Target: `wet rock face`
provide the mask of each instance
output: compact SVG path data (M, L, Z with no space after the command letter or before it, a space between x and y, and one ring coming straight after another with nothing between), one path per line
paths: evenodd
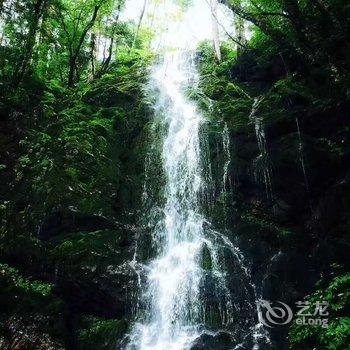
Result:
M58 267L56 271L56 292L63 298L71 313L84 315L85 314L110 319L114 318L118 319L126 317L130 312L132 306L131 293L135 287L137 276L135 270L130 264L134 254L133 241L135 237L134 230L111 230L91 232L80 232L69 236L61 242L55 241Z
M37 307L37 299L33 298L26 310L27 317L10 317L5 314L0 314L4 321L0 338L0 349L13 350L47 350L80 349L80 334L82 330L89 332L88 341L94 343L94 336L96 332L96 349L107 349L103 344L104 332L113 334L114 330L111 324L127 319L132 313L138 276L130 263L134 253L134 240L137 233L135 228L117 225L97 216L86 215L79 213L68 212L53 215L45 221L42 231L45 249L50 249L48 256L44 261L46 265L35 270L31 269L32 274L29 279L29 284L33 280L43 280L53 286L52 291L45 297L44 308ZM23 286L6 280L6 288L13 290L15 295L22 290ZM22 293L18 299L18 304L30 302L21 298ZM95 231L96 227L101 228L110 227L114 228ZM52 334L57 335L58 343L52 338ZM14 304L10 310L19 308ZM83 228L87 230L82 232L78 230ZM84 321L89 318L95 321Z
M342 111L330 110L321 114L313 110L303 101L291 100L281 116L268 95L263 90L258 93L265 101L256 112L256 117L261 118L268 157L262 151L255 133L254 124L248 117L251 112L251 102L245 101L248 108L243 107L243 98L227 97L223 94L214 96L214 109L222 116L220 133L218 127L219 122L208 125L211 165L214 186L210 221L233 242L235 241L247 259L252 278L262 298L269 300L280 300L292 305L317 289L317 282L338 274L333 269L334 262L344 267L350 266L348 250L349 244L350 180L348 148L333 140L341 128ZM246 58L243 75L233 69L234 75L227 80L241 87L247 82L259 91L262 86L268 87L270 83L264 75L258 74L258 82L252 71L254 67L250 56ZM226 185L222 183L224 162L220 155L224 152L223 141L224 124L228 125L230 140L230 154L231 162L228 166ZM288 330L281 327L271 331L271 338L276 349L288 349ZM239 281L234 263L226 258L225 263L229 271L227 277L231 293L235 296L239 291ZM264 176L268 165L271 175L272 195L268 198ZM232 113L228 108L242 102L242 112ZM275 74L268 73L278 79L279 72ZM267 162L260 161L265 157ZM206 349L203 343L200 348Z
M85 280L85 281L78 280L72 281L62 281L58 287L60 293L67 304L71 312L77 314L86 314L110 319L115 318L121 318L125 316L125 312L127 309L127 302L123 285L118 285L112 280L107 280L103 281L99 278L94 281ZM124 282L127 286L128 280L132 276L116 276L120 282Z
M39 235L42 240L49 240L63 233L71 233L85 231L91 232L99 230L115 229L119 227L117 226L118 225L104 217L96 215L87 214L67 209L64 210L60 210L53 213L44 219L39 231Z
M91 274L79 277L77 276L65 278L65 276L61 276L57 283L57 288L56 292L62 297L66 304L70 313L76 315L89 315L106 319L122 319L130 317L134 306L137 290L138 276L134 269L126 262L124 266L114 267L110 266L96 274Z
M53 295L63 301L63 307L61 314L63 321L63 333L67 334L68 348L76 349L79 343L79 329L84 326L83 320L88 317L95 318L101 322L118 322L129 318L132 312L136 296L138 277L135 267L130 264L133 258L135 238L143 233L133 227L118 225L95 216L85 215L80 212L76 221L70 219L77 217L76 213L69 213L63 216L65 220L62 226L60 220L47 219L44 233L51 232L51 228L56 230L65 228L64 231L44 243L51 249L51 264L45 269L52 269L52 274L47 277L54 287ZM113 225L114 229L104 229L96 231L72 231L83 227L92 229L96 228L95 223L100 227ZM92 328L91 332L104 332L103 328ZM62 214L55 214L49 218L62 219ZM98 333L99 339L96 344L104 337ZM88 219L86 223L82 222L84 218ZM113 329L108 328L112 333Z
M344 235L348 235L348 229L350 220L349 216L350 208L350 180L349 182L348 174L343 180L331 187L319 202L315 212L314 216L310 221L310 225L315 226L320 230L322 230L321 235L327 234L327 232L331 232L335 237Z
M233 349L238 350L253 349L255 345L261 350L271 350L271 345L258 339L253 343L253 341L243 337L239 332L231 332L219 331L215 333L207 333L205 332L198 338L194 341L190 349L191 350L224 350ZM285 350L280 348L277 350Z
M232 347L233 345L232 339L230 334L222 331L218 332L214 334L204 333L194 342L190 349L193 350L226 350Z
M131 308L130 301L127 297L127 289L132 287L135 276L135 272L127 265L133 255L133 242L135 238L135 231L130 228L116 223L101 216L87 214L71 210L61 210L51 214L44 220L39 233L40 238L48 244L53 242L56 268L56 276L52 278L52 283L56 284L56 292L65 302L71 315L91 315L108 319L119 319L124 317Z

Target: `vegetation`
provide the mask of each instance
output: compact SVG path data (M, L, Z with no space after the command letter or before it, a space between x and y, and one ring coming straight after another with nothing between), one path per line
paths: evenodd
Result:
M0 106L1 122L0 143L2 184L0 188L1 233L0 237L2 346L12 348L54 348L111 349L124 332L122 306L112 299L124 288L122 279L115 285L109 269L121 263L120 249L129 244L127 235L132 233L124 225L132 220L129 214L135 206L142 190L144 161L147 137L142 130L148 128L150 110L147 102L143 97L143 84L147 82L148 68L153 58L147 47L149 34L140 30L135 37L134 23L120 21L119 17L124 5L122 1L53 1L41 0L25 1L18 0L1 2L0 84L1 88ZM97 320L86 321L91 316ZM104 338L110 333L109 342Z
M350 104L348 92L350 80L347 53L349 45L345 38L349 35L349 15L344 1L277 1L245 2L229 0L225 2L234 13L251 24L252 39L234 38L236 48L230 43L222 43L220 62L211 43L202 43L198 53L201 94L192 94L210 119L209 133L211 140L211 161L216 181L214 190L217 202L225 205L225 216L220 204L212 214L214 222L224 228L232 228L243 244L248 247L257 264L252 266L255 275L265 275L266 298L274 300L285 300L291 305L314 291L307 300L329 302L329 328L296 326L290 327L289 342L279 344L292 349L346 349L349 342L349 301L346 294L348 259L344 254L349 244L348 228L350 223L347 218L349 193L348 176L349 139L346 135L349 128L347 117ZM221 193L224 163L221 131L228 125L231 144L230 148L232 159L228 169L227 194ZM271 256L268 268L259 264L266 264L261 256ZM323 280L315 293L315 286L319 279Z
M147 230L138 226L143 214L140 204L144 181L144 164L149 152L151 133L152 102L143 95L150 68L155 56L149 47L153 34L139 23L123 21L121 16L126 6L123 0L0 0L0 225L0 349L114 349L127 330L138 276L124 262L133 258L132 239ZM226 0L237 32L221 44L219 56L217 44L203 42L198 49L197 60L200 75L199 90L188 91L208 117L209 150L213 172L214 209L208 209L213 223L238 239L252 261L253 278L264 277L268 297L294 304L298 300L326 300L330 305L329 328L292 326L279 345L298 350L324 349L345 350L350 342L348 257L350 218L349 138L350 82L350 6L343 0L269 0L255 1ZM221 135L226 124L228 129L231 155L226 185L222 183L225 158ZM200 265L209 272L212 268L210 253L204 248ZM153 154L152 174L157 192L161 176ZM146 238L141 252L147 258L152 248ZM191 2L181 1L183 8L191 7Z
M322 330L317 327L309 327L293 326L291 330L290 335L293 347L301 347L307 349L311 349L316 346L325 347L328 349L345 349L349 343L349 334L350 320L348 316L349 300L350 296L349 291L350 274L346 274L335 277L327 287L323 289L320 289L307 298L310 303L314 303L320 300L323 300L329 303L330 307L328 311L330 315L327 328Z

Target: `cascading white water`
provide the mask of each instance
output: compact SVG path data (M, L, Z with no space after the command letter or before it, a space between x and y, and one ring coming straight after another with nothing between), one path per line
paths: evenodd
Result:
M223 170L221 189L221 199L223 212L224 224L226 228L226 224L228 216L227 208L228 202L228 195L232 189L231 182L231 178L229 175L229 167L231 163L230 140L229 130L226 122L225 121L224 126L222 133L222 145L223 163L223 167L222 172ZM221 164L220 167L221 169Z
M231 190L231 186L230 177L228 176L228 172L231 161L230 144L230 137L228 128L227 123L224 124L223 135L223 149L225 160L223 172L222 189L223 192L225 193L227 189L227 182L229 182L228 186Z
M146 297L150 303L150 316L146 323L136 325L129 348L162 350L169 349L185 349L198 335L198 326L201 315L200 286L202 270L200 266L200 253L204 242L203 229L204 220L200 213L199 206L199 197L202 184L200 154L199 132L203 119L194 106L185 96L183 92L184 84L196 81L196 71L188 52L177 51L165 54L162 64L156 67L153 74L154 83L160 92L159 106L166 109L165 117L168 124L168 131L163 148L163 162L166 179L164 215L164 224L161 230L155 235L162 244L160 256L151 263L148 275L148 288L146 292Z
M158 249L158 255L148 266L146 289L143 295L143 301L146 305L146 316L139 322L135 324L129 337L128 350L186 350L191 348L191 344L204 332L206 323L216 319L221 329L226 329L233 341L241 342L242 337L230 331L230 327L237 321L237 314L244 313L245 318L235 332L241 332L244 338L250 337L253 349L259 349L259 343L263 338L268 342L267 333L262 329L259 320L253 320L257 313L255 302L257 294L248 269L238 248L220 233L210 228L210 224L202 213L201 197L205 188L203 176L205 172L203 168L201 146L201 127L205 120L184 92L187 86L196 86L197 74L191 51L178 51L166 53L161 64L154 68L152 82L159 95L155 113L162 115L168 130L163 143L162 160L166 181L164 196L163 220L161 225L157 224L153 236L154 242ZM227 283L228 276L225 270L225 252L230 251L230 260L235 266L235 274L239 284L235 288L240 291L235 300ZM203 267L203 258L205 250L211 267ZM207 280L212 283L209 289L204 285Z
M207 196L208 185L205 181L208 173L208 155L202 147L209 140L203 140L203 125L206 121L194 104L186 95L186 87L196 88L198 76L192 50L188 49L190 39L187 27L181 31L185 40L177 49L165 50L161 63L154 67L150 81L150 88L156 95L155 113L162 121L159 133L164 129L168 131L163 136L162 161L165 180L164 200L157 223L147 223L153 230L153 244L156 248L156 257L143 269L147 272L145 284L138 278L142 290L141 303L142 307L138 310L137 320L127 338L126 350L189 350L198 338L205 332L210 335L215 335L215 330L225 330L236 350L247 345L259 350L259 341L267 335L260 329L255 302L256 294L250 279L248 268L232 242L211 228L210 224L203 214L202 202ZM235 275L233 279L229 277L225 268L226 259L230 263ZM229 157L228 130L225 130L224 143L225 151ZM230 159L226 159L224 166L224 183L228 180L228 167ZM236 296L231 291L230 284L235 283ZM176 43L176 32L172 32L170 36ZM145 186L144 198L147 198L147 186ZM136 254L132 266L136 266Z
M260 152L259 158L257 159L259 164L259 168L262 168L261 171L263 177L263 181L265 185L267 199L272 201L274 198L273 184L272 177L272 171L270 166L269 155L267 147L267 143L266 138L265 131L262 118L257 117L257 112L259 105L262 101L262 97L258 97L254 99L254 100L251 112L249 117L254 124L255 128L255 132L258 144L258 148Z

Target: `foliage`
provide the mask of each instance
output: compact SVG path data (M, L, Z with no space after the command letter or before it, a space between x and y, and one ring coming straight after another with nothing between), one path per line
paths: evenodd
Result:
M2 312L20 313L21 314L28 312L32 312L41 309L42 312L51 313L60 308L60 301L53 298L52 293L54 288L53 284L27 278L20 274L18 270L6 264L0 264L0 282L2 293L0 300Z
M0 87L2 91L0 99L0 147L1 161L0 170L3 181L0 186L0 245L1 323L6 333L19 316L29 328L24 328L21 336L33 337L35 319L45 320L48 334L72 349L70 341L73 337L80 348L115 348L117 338L125 331L124 322L116 320L97 319L84 324L85 312L105 316L105 310L83 308L78 312L66 289L82 288L88 294L105 295L96 279L106 275L106 269L121 264L128 251L120 247L127 241L123 229L107 230L95 228L92 232L65 232L63 222L52 242L44 242L40 232L45 224L59 211L78 212L85 218L104 216L103 220L114 225L115 221L128 220L139 208L136 204L141 195L143 180L143 169L147 138L143 130L147 130L151 111L144 95L144 87L153 55L147 46L152 34L142 29L135 41L135 24L119 20L124 1L104 0L71 1L67 0L5 1L4 10L0 12L0 22L3 32L0 47Z
M323 328L320 326L302 327L295 324L291 327L289 336L292 349L312 349L318 346L321 348L332 350L343 350L348 346L350 339L350 319L348 315L350 304L350 274L336 276L329 284L326 288L317 290L317 291L305 299L313 304L317 301L325 301L329 303L329 309L328 328Z
M139 203L144 183L144 161L159 162L157 150L148 150L148 141L154 131L150 125L152 102L145 98L144 91L153 55L149 48L154 32L122 20L120 15L127 4L124 0L0 0L0 25L2 32L0 44L0 174L3 180L0 186L0 248L1 320L3 325L15 315L50 314L49 328L57 329L67 348L100 349L115 349L117 341L126 330L126 324L104 306L116 301L115 285L124 282L113 275L114 281L108 280L127 256L128 232L122 224L119 229L77 229L61 222L50 224L58 232L46 243L40 235L44 227L61 209L114 223L118 221L135 224L141 210ZM197 58L200 75L199 89L191 88L187 93L196 100L208 118L209 152L214 177L211 197L213 221L260 248L273 253L281 251L289 256L299 254L314 260L322 252L321 273L328 268L330 261L340 259L337 246L347 239L337 227L343 225L348 232L348 211L338 211L338 204L348 208L348 201L323 197L326 190L330 193L338 186L346 189L350 145L347 117L349 106L349 11L344 1L324 0L307 1L273 0L251 1L227 0L226 4L250 25L252 39L233 38L238 45L222 43L222 62L217 62L211 43L206 42L199 47ZM327 329L293 326L289 333L292 348L310 350L316 347L335 350L344 350L349 342L349 275L339 275L307 298L310 302L321 299L330 302L330 323ZM221 165L227 161L223 155L222 136L223 124L228 126L231 159L227 167L227 187L223 190ZM275 192L273 198L267 198L263 172L266 166L270 167ZM314 286L298 289L299 276L286 289L292 295L300 295ZM211 270L212 260L205 248L200 259L203 270ZM264 134L266 152L257 141L257 121ZM150 169L154 188L161 185L159 170ZM180 7L187 8L192 1L180 0ZM102 302L91 307L91 295ZM324 240L327 244L327 251L319 250ZM335 217L327 205L337 207ZM259 270L253 276L265 275L265 270ZM145 257L150 248L145 243Z
M33 281L31 282L27 279L19 275L18 270L9 266L5 264L0 264L0 267L2 278L5 279L12 284L12 282L14 287L22 290L26 293L33 293L38 295L44 297L48 296L52 291L53 285L44 283L37 281Z
M88 350L94 350L97 348L103 350L115 349L117 342L118 338L126 332L126 322L119 320L107 320L94 318L94 319L89 320L89 327L80 330L79 334L79 338L81 343L81 349Z
M120 247L126 239L125 234L120 230L105 230L107 231L86 232L82 232L66 237L53 248L50 258L55 262L60 264L61 273L73 276L83 276L81 274L93 272L97 269L101 270L110 266L117 266L123 263L123 259L126 259L127 255Z
M265 38L274 44L268 52L275 50L281 54L287 51L303 64L313 68L322 67L323 74L327 75L334 82L345 75L348 81L346 70L348 57L346 51L347 44L344 39L349 33L348 15L344 1L328 1L324 2L316 1L291 1L287 0L277 1L261 1L258 5L253 1L246 1L226 0L227 5L239 16L252 23L259 32L255 42L262 42Z
M5 1L4 6L6 10L1 13L0 20L4 29L4 34L0 48L0 55L3 59L0 69L0 76L16 87L19 83L24 83L28 76L35 77L46 80L56 80L71 87L82 80L86 81L104 75L109 69L111 63L116 59L120 49L131 46L133 39L133 29L131 24L119 21L119 17L124 5L124 0L92 0L84 1L58 0L52 1L44 0L16 1ZM136 48L141 49L145 43L141 41L136 41ZM18 61L17 65L12 62Z
M273 235L271 238L274 236L281 239L288 238L288 243L291 244L291 237L292 233L289 229L281 227L275 223L270 219L266 217L260 217L255 213L249 213L249 212L242 215L242 223L249 226L248 227L247 231L254 232L257 234L264 234L269 233Z
M349 141L345 134L349 124L344 119L349 108L349 85L348 54L343 51L350 44L344 40L349 31L349 15L344 2L326 1L263 1L259 2L230 0L225 2L239 16L250 23L253 36L241 46L222 44L222 61L217 62L211 43L202 43L197 58L200 74L200 86L202 94L193 92L190 96L197 100L209 118L210 158L215 184L213 202L222 204L224 209L211 210L212 222L221 224L224 229L231 228L236 236L252 249L254 258L260 266L259 253L266 245L271 252L271 265L258 267L254 273L266 276L267 297L279 300L295 300L295 295L304 295L315 290L315 278L328 274L334 261L348 268L348 260L345 253L348 243L349 207L342 198L348 198L347 181L348 171ZM289 335L291 349L325 349L342 350L348 348L349 340L349 276L336 273L333 280L305 299L311 301L324 300L330 303L329 328L292 325ZM222 192L222 166L222 124L227 125L230 138L230 162L228 170L230 196ZM288 264L272 259L280 254L287 258ZM266 195L266 188L271 184L272 196ZM274 290L269 296L269 282ZM271 179L266 180L266 168ZM222 221L223 211L227 215ZM301 259L302 267L298 270Z

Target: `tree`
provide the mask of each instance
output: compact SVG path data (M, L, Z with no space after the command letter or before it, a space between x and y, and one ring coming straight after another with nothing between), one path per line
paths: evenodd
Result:
M33 53L34 49L36 45L37 34L40 28L40 22L42 18L48 3L48 0L36 0L28 4L28 20L29 24L28 33L25 38L25 43L17 66L14 73L14 78L13 80L16 88L21 82L28 69Z
M105 38L106 40L108 36L108 39L109 43L107 56L104 55L103 59L101 63L100 68L99 70L95 72L94 77L100 77L105 73L106 73L112 60L114 45L116 38L115 38L118 31L119 23L118 24L121 8L120 3L117 7L114 19L108 19L106 26L105 31L107 37Z
M238 42L245 44L246 41L245 36L245 22L243 18L235 14L234 21L235 32ZM242 45L237 45L237 53L239 56L242 50Z
M72 12L74 17L68 16L68 20L63 14L62 8L59 12L59 19L66 37L66 43L68 50L69 57L68 62L68 86L73 87L77 80L79 80L78 60L84 43L88 33L93 26L102 7L106 2L106 0L99 0L101 1L85 2L81 3L81 1L74 4L71 12ZM90 18L86 22L85 18L90 15Z
M221 54L220 45L219 32L217 16L217 8L218 4L217 0L210 0L211 11L212 15L211 14L212 20L212 26L213 40L214 48L218 62L219 61L220 63L221 59Z
M145 13L147 5L147 0L144 0L143 6L141 11L139 19L135 33L132 47L134 47L136 43L139 33L141 26Z
M239 0L227 0L223 2L238 16L252 23L271 39L280 47L294 52L306 66L314 66L323 65L332 77L334 81L342 74L348 75L350 50L345 49L339 49L335 44L337 40L343 43L345 38L349 35L350 29L349 24L349 19L342 10L342 4L337 2L328 1L326 6L324 0L288 0L272 1L264 0L258 3L254 0L250 0L244 3Z

